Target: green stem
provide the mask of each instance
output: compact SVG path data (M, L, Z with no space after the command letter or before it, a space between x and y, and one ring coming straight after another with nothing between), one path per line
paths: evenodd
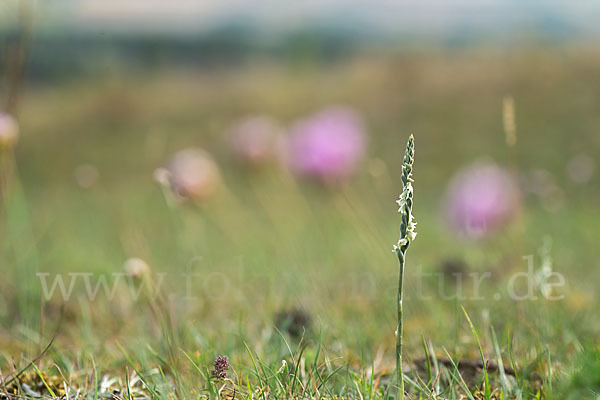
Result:
M396 360L397 400L404 400L404 386L402 362L403 319L403 284L405 260L406 251L410 243L414 238L416 234L415 229L415 223L412 216L413 191L411 183L412 166L414 158L414 139L412 135L409 138L403 160L401 180L403 185L403 191L398 201L399 211L401 215L400 232L400 238L397 244L394 248L399 262L399 275L397 299L397 318L396 341Z
M397 299L397 319L398 317L396 335L396 365L397 375L398 399L403 400L404 398L404 387L402 361L402 346L403 324L403 306L402 302L403 292L404 259L404 255L400 249L398 249L397 254L399 262L399 275Z

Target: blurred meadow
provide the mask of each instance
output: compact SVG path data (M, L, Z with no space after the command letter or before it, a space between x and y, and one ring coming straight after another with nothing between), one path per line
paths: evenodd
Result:
M276 47L254 45L245 31L184 36L91 33L36 31L34 25L27 68L17 106L10 112L18 123L18 144L2 150L0 258L0 398L389 398L394 362L398 265L392 250L400 222L397 205L405 144L410 134L415 134L414 210L418 234L407 255L404 288L404 349L407 399L511 398L596 399L600 390L598 291L600 264L595 250L600 233L598 156L600 152L600 56L597 37L559 40L523 36L509 43L491 38L453 43L399 36L384 40L313 32L284 35ZM364 138L348 171L332 178L293 168L293 142L305 129L326 130L349 114ZM476 199L490 191L515 192L514 203L493 227L484 222L474 237L451 222L453 186ZM268 119L276 142L260 162L232 150L232 130L257 114ZM21 28L5 25L2 62L5 98L10 89L12 48L24 44ZM207 166L199 178L201 188L177 187L178 155L191 148L192 168ZM455 182L488 164L514 185L494 187L487 181L466 189ZM217 355L228 356L228 380L210 375ZM545 271L559 272L565 283L546 287L538 281ZM514 121L517 142L512 146L506 132ZM336 148L348 144L335 137L322 140ZM515 299L511 284L520 295L531 291L535 298ZM485 391L484 372L488 372L493 394ZM461 306L466 310L478 335L474 335ZM478 340L487 363L480 363Z

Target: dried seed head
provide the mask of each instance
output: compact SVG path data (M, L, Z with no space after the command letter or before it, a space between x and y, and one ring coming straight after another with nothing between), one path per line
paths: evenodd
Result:
M515 146L517 139L516 134L515 113L514 100L512 96L505 96L503 100L503 124L505 133L505 137L507 145L511 147Z

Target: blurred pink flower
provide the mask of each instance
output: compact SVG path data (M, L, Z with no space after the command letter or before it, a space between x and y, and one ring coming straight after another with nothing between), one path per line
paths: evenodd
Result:
M363 121L357 113L350 108L337 106L328 108L306 119L299 121L292 127L288 145L287 160L292 171L302 176L326 183L338 182L346 179L354 173L365 154L366 146L366 135Z
M444 209L448 221L451 228L469 238L477 238L496 231L504 226L514 218L518 212L519 196L519 190L510 173L497 165L488 163L477 163L455 175L448 188Z
M176 152L166 168L155 171L155 177L161 184L168 184L176 198L180 200L190 199L196 201L202 201L214 194L220 185L221 179L219 169L211 155L202 149L195 148L191 148Z
M252 167L258 167L273 161L277 158L280 153L282 128L275 120L267 116L260 115L245 117L232 127L229 133L229 148L238 161Z
M19 134L19 130L18 125L16 121L13 117L8 114L0 112L0 151L8 150L12 149L18 140Z

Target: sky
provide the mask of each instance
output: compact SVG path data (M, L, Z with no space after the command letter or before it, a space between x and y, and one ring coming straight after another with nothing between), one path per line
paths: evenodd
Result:
M600 0L357 0L308 0L296 1L274 0L41 0L28 0L36 2L44 18L43 24L74 29L111 29L129 31L202 32L233 24L248 26L267 32L274 32L290 30L317 25L341 28L359 28L386 34L402 32L433 33L464 29L508 31L515 29L526 30L544 29L557 30L565 29L573 33L600 34ZM5 2L15 2L19 0L1 0Z

